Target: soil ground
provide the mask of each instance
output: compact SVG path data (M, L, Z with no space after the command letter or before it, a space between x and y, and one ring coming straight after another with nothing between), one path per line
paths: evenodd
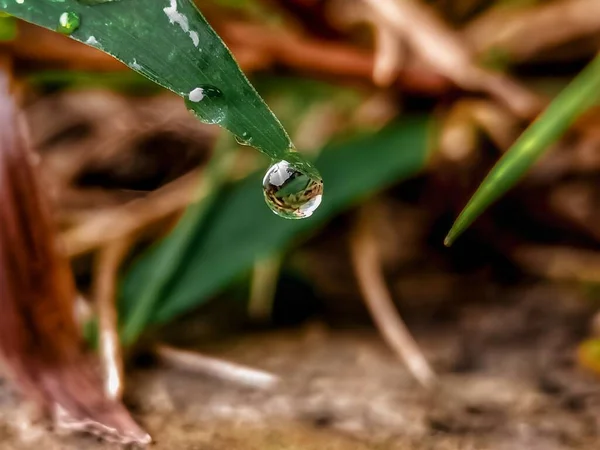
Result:
M152 448L186 450L390 450L394 449L557 450L595 448L600 424L600 384L594 376L578 368L573 354L589 318L588 306L576 290L536 284L506 294L506 303L464 306L454 322L439 326L411 324L416 337L440 377L439 388L429 394L420 387L372 329L357 328L340 330L313 323L298 329L249 334L227 339L202 350L207 353L281 374L284 381L275 391L265 392L234 386L198 375L158 366L134 369L129 375L127 401L135 416L156 439ZM5 384L0 399L1 449L107 450L117 447L86 436L58 436L42 424L24 426L18 421L26 415L25 407Z

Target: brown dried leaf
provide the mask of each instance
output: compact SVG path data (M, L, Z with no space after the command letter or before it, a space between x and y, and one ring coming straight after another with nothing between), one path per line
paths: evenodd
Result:
M33 155L28 148L22 123L17 120L17 112L8 93L8 81L6 75L0 75L0 310L0 352L12 377L24 393L32 398L55 416L58 425L67 429L91 432L121 443L148 443L151 439L133 420L122 404L106 399L102 389L102 383L84 352L78 328L74 318L75 289L69 265L55 245L55 231L35 173Z

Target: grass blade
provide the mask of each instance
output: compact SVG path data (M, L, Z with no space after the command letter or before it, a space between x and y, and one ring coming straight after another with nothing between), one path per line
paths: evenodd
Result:
M108 53L151 80L185 98L188 108L204 122L218 124L227 129L244 141L273 158L283 159L292 145L287 133L239 68L226 46L206 21L191 0L119 0L104 2L81 0L42 1L38 0L0 0L0 10L27 21L54 30L59 30L61 17L65 14L78 18L79 25L70 30L70 37Z
M487 176L459 216L445 239L445 245L450 246L456 239L488 206L499 198L513 186L548 148L562 136L578 117L593 105L600 95L600 56L597 56L553 101L547 109L537 118L493 168Z
M181 269L182 261L190 244L194 238L194 234L201 226L226 179L232 166L235 146L231 139L226 136L221 136L215 147L214 154L203 174L199 189L206 194L204 199L192 204L188 207L172 233L163 241L161 257L155 261L154 274L144 284L140 285L141 291L133 306L130 314L125 318L121 332L121 338L124 345L132 345L149 321L153 313L155 306L162 297L167 286Z

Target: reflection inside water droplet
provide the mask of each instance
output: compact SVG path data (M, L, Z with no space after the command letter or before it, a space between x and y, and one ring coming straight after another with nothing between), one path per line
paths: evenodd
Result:
M57 31L63 34L68 35L72 34L79 27L80 23L80 19L79 15L73 12L64 12L60 15Z
M263 189L266 202L274 213L282 217L292 219L300 219L310 217L319 206L322 200L323 188L323 184L321 179L312 177L299 170L287 161L281 160L270 167L267 171L263 180Z

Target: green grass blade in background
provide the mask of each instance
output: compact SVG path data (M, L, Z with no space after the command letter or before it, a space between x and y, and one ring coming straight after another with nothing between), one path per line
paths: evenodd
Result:
M206 220L211 208L230 173L233 166L236 146L229 134L222 134L215 145L214 153L203 173L199 185L199 194L205 194L203 199L189 205L173 232L163 241L161 257L155 261L152 276L148 278L146 283L139 286L139 295L132 306L131 313L122 321L121 338L126 346L134 343L150 320L159 301L164 296L165 290L181 269L185 255L194 237L195 230L199 229Z
M27 21L54 30L58 30L61 16L66 13L78 17L79 25L71 32L70 37L99 49L113 56L153 81L187 99L187 106L203 121L221 125L246 142L262 151L272 158L282 159L292 144L283 127L251 85L222 41L190 0L123 0L104 2L77 0L0 0L0 10ZM189 101L191 92L193 99L200 101Z
M500 160L490 172L461 213L446 237L445 244L449 246L488 206L500 197L514 185L549 147L561 137L579 116L596 103L600 95L600 56L597 56L553 101L550 105L530 126L521 136L507 153Z
M324 150L316 162L327 179L327 192L320 207L311 218L300 221L279 220L264 204L262 192L255 188L263 174L255 174L234 185L222 195L205 225L196 231L195 238L188 248L186 260L177 276L168 289L153 317L154 323L163 323L201 304L228 284L233 278L250 269L257 259L285 249L295 239L307 234L321 225L336 214L395 181L415 175L424 167L427 157L428 121L422 118L411 118L395 124L376 134L364 137ZM158 244L139 258L123 280L120 292L120 312L126 321L139 295L140 290L156 272L165 244Z

